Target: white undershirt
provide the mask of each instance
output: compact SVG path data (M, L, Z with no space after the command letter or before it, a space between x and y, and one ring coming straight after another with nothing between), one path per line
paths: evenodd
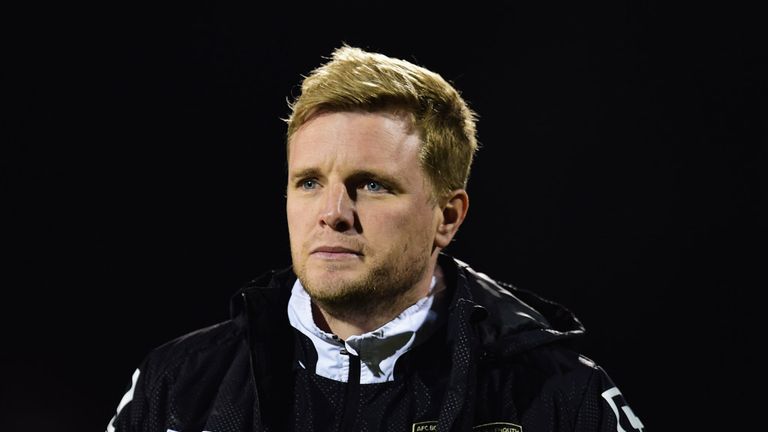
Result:
M380 383L394 380L394 369L397 359L414 346L414 342L424 340L436 327L437 313L432 307L435 297L436 279L433 275L429 294L406 309L391 321L373 331L359 335L351 336L345 341L333 334L322 330L314 323L311 299L299 280L294 283L288 306L288 314L291 325L309 338L315 346L318 357L315 374L338 381L347 382L349 371L349 358L345 351L359 357L361 362L360 384ZM306 368L300 361L298 366Z

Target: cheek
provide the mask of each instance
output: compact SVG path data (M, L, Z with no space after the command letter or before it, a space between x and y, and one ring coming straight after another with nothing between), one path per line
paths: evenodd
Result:
M286 205L286 213L289 229L301 226L307 222L309 213L307 203L302 203L288 197Z
M411 242L417 239L430 239L434 233L434 221L431 213L423 210L416 213L412 207L398 211L383 212L385 211L372 212L366 219L367 223L369 236L375 236L384 241L401 240L396 243ZM365 230L365 221L363 221Z
M286 207L286 217L289 236L292 244L300 242L304 229L302 228L306 223L306 213L288 203Z

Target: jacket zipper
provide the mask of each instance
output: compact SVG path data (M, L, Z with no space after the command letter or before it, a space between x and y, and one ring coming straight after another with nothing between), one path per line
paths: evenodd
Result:
M351 432L355 431L354 427L360 399L360 381L361 367L360 358L350 353L343 348L340 354L349 356L349 371L344 401L344 411L341 423L340 431L345 432Z

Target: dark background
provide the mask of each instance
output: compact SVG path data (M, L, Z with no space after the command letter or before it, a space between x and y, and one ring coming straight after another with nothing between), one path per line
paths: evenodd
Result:
M268 269L290 263L284 211L284 118L288 113L286 98L297 93L299 80L343 42L413 61L436 71L455 84L479 115L480 149L470 181L471 212L449 252L494 277L537 292L574 309L589 331L580 348L608 371L648 430L745 429L760 417L750 388L763 373L763 307L756 301L766 288L767 151L765 25L757 12L739 6L717 7L618 2L600 5L439 6L431 11L400 3L363 4L336 1L312 11L290 4L251 7L100 5L33 6L6 16L10 30L5 53L7 122L12 127L2 146L4 244L0 400L0 430L102 431L111 418L136 366L151 348L181 334L227 318L228 298L242 283Z

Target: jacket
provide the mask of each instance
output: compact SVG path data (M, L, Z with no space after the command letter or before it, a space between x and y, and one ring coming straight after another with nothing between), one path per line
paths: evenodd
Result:
M572 339L584 333L584 328L575 316L562 306L473 270L469 265L441 253L439 259L451 297L444 331L435 343L445 348L439 360L446 365L437 418L411 418L404 420L405 431L457 431L542 432L546 431L605 432L643 431L643 424L626 403L621 393L602 368L570 347ZM250 282L232 298L230 320L182 336L151 351L133 374L128 391L118 405L117 413L107 427L107 431L206 431L215 432L299 430L288 418L302 415L302 407L294 406L293 365L297 334L288 322L286 310L295 276L289 268L281 271L272 271ZM375 426L365 426L357 430L377 430Z

